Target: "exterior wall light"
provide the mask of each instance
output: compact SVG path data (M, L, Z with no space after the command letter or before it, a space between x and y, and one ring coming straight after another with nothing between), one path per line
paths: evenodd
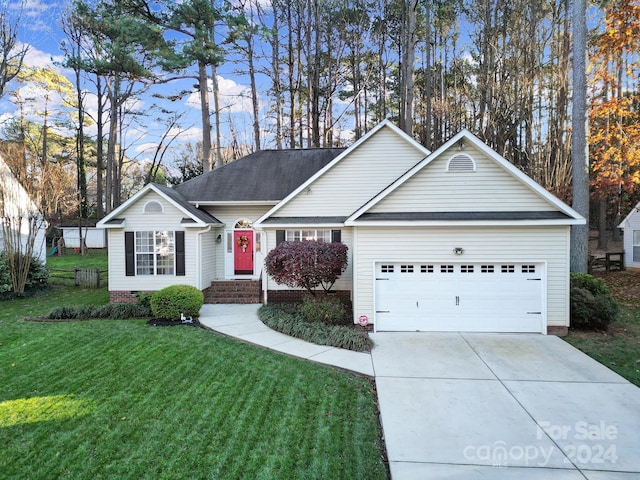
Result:
M219 233L216 239L216 243L220 244L222 241L222 235L220 234Z
M461 247L455 247L453 250L454 254L458 255L462 255L464 253L464 249Z

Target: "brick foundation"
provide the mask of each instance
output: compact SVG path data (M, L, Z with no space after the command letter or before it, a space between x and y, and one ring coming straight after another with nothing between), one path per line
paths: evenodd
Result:
M268 290L267 295L267 299L268 303L295 303L300 302L305 298L313 298L311 294L305 290ZM328 294L328 298L337 298L351 310L351 291L345 290L341 290L339 291L332 291ZM315 297L322 297L325 292L318 292Z
M568 327L564 326L547 326L547 334L552 335L561 336L559 337L566 336L568 333Z
M223 280L212 282L210 287L206 288L203 292L205 299L205 303L218 304L247 304L262 303L262 298L261 285L260 281L252 280Z
M127 291L110 291L110 303L138 303L139 300L137 295L140 293L153 293L151 292Z

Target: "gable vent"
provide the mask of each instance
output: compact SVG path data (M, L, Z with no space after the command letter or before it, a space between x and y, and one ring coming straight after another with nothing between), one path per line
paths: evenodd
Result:
M163 213L163 209L162 204L154 200L151 200L144 205L143 212L146 213Z
M465 154L458 154L451 158L448 162L446 172L476 172L476 166L475 162L472 158Z

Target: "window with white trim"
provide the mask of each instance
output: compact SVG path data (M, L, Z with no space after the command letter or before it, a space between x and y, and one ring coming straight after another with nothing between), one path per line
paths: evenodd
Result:
M312 241L331 242L331 230L314 230L316 229L308 230L310 229L301 230L295 229L297 230L285 230L285 241Z
M135 233L135 251L136 275L173 275L175 271L175 240L173 231L139 231Z
M640 230L634 230L633 233L633 261L635 262L639 262L640 260Z

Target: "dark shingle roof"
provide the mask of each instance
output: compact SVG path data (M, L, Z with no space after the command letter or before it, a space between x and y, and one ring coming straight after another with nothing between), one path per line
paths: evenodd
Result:
M345 150L344 148L320 148L316 149L265 150L254 153L174 187L175 191L189 202L208 202L279 201L283 199L318 171L324 167Z
M158 184L153 185L164 193L168 197L178 204L193 216L206 224L223 224L218 219L206 212L190 204L179 194L173 188ZM185 223L183 218L182 224Z

